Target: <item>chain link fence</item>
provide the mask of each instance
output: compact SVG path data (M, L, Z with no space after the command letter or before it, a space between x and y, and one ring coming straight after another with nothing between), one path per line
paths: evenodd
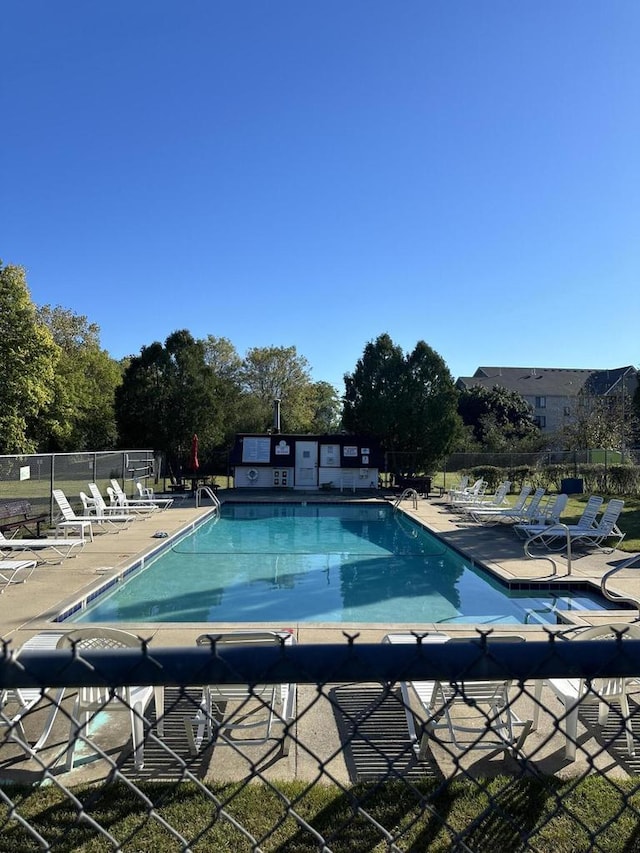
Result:
M474 473L487 479L490 488L494 488L501 479L509 478L519 490L525 480L532 485L561 491L563 480L580 481L583 491L600 491L609 494L640 496L640 448L628 448L623 451L596 449L581 451L543 451L532 453L509 452L505 453L476 452L472 453L455 453L448 456L431 476L434 485L446 489L457 481L462 473ZM421 473L417 454L410 452L386 453L385 466L381 479L383 487L392 487L398 475L413 475Z
M390 634L378 645L346 634L343 644L296 644L288 631L275 632L275 642L266 642L266 632L206 636L194 647L159 648L131 635L99 628L41 633L17 650L6 642L0 660L1 716L0 850L274 851L528 851L637 850L640 838L638 770L634 741L638 730L639 628L619 625L588 633L541 633L524 637L487 632L456 640L440 632Z
M72 503L79 504L79 491L87 491L87 482L97 482L103 493L111 478L119 480L129 495L134 496L136 479L145 483L159 471L159 461L150 450L115 451L20 455L0 455L0 503L10 501L24 501L29 504L34 515L43 513L52 518L54 511L52 493L54 488L61 488Z

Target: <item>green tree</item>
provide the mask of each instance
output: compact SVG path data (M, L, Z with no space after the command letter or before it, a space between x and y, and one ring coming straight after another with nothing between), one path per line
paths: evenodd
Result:
M55 372L60 356L60 351L47 327L39 320L27 286L25 271L21 266L5 265L0 260L0 364L2 372L0 383L0 453L27 453L37 451L38 421L47 414L54 397Z
M311 389L314 413L310 428L310 432L322 434L335 432L340 428L341 416L341 403L339 395L335 387L326 381L320 381L312 384Z
M243 399L242 380L242 360L232 343L227 338L208 335L204 341L205 363L212 373L216 391L217 409L222 443L229 448L232 444L235 433L243 430L243 420L242 403Z
M403 398L402 386L404 369L404 355L402 349L393 342L388 334L383 334L365 346L362 358L359 359L353 373L344 375L345 389L343 412L343 425L346 430L353 432L370 433L379 438L385 450L401 450L402 418L398 410L398 404Z
M60 349L60 358L57 366L55 382L55 397L48 417L40 422L41 445L52 451L104 450L114 448L117 442L117 433L114 408L115 390L122 381L122 367L100 346L98 325L88 322L87 318L62 307L45 305L36 310L40 321L46 325Z
M124 373L122 385L116 390L116 413L121 445L131 447L150 447L165 454L172 474L179 477L188 466L192 435L198 433L201 459L206 459L207 452L223 439L223 431L218 414L215 377L205 360L205 343L194 339L187 330L173 332L163 345L157 342L142 348L140 355L132 358Z
M350 431L374 435L379 439L384 450L412 455L412 468L426 472L432 470L437 460L448 452L460 428L460 422L457 413L457 395L450 372L441 356L424 342L419 341L413 351L405 356L401 348L395 345L388 334L382 334L373 342L368 343L352 374L346 374L343 416L343 426Z
M491 389L476 385L459 393L458 411L474 442L483 449L498 452L522 448L525 443L528 447L540 437L540 432L533 420L533 412L530 406L522 396L515 391L496 385Z
M586 394L580 396L573 410L569 421L560 432L557 438L562 447L571 450L608 449L621 450L632 444L638 429L638 422L633 411L632 398L626 393L613 396L598 396Z
M273 400L281 400L281 428L283 432L310 432L315 414L313 384L310 379L308 361L298 353L295 346L252 348L247 352L243 362L241 378L244 393L243 402L247 416L247 431L264 432L273 425Z

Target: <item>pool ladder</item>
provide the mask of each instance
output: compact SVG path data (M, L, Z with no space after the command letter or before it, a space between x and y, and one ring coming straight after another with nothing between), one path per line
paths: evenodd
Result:
M418 509L418 494L416 490L412 488L409 488L404 490L394 503L393 508L397 509L402 501L406 499L411 499L413 503L413 509L416 510Z
M206 495L210 497L219 514L221 504L219 499L211 487L207 485L201 485L197 487L195 499L196 507L200 507L202 495Z

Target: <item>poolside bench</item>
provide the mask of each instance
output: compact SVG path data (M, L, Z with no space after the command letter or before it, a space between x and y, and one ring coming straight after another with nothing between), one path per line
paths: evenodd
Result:
M41 535L41 523L49 521L49 515L46 513L39 514L33 512L31 505L27 500L14 500L10 501L0 502L0 532L15 531L16 533L23 527L30 535L40 537Z

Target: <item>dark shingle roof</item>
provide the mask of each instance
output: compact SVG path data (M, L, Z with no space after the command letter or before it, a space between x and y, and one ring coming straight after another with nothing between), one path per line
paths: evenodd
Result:
M626 367L608 370L522 367L479 367L472 377L459 377L456 384L459 389L467 389L478 385L491 389L497 385L517 392L523 396L575 396L583 390L592 394L605 394L620 378L627 371L634 371L634 368Z

